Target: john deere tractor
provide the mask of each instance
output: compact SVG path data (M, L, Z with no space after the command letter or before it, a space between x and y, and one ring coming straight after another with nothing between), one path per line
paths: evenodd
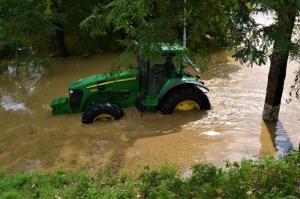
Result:
M204 92L209 90L200 79L200 74L195 77L186 70L186 67L190 66L199 72L199 68L185 55L186 49L179 45L161 45L159 51L153 53L148 58L140 50L137 54L136 63L134 69L128 69L114 75L98 74L83 78L73 82L68 87L69 93L69 97L62 97L53 100L51 104L53 115L68 114L83 112L81 120L85 125L100 120L113 119L118 120L125 116L122 108L134 106L142 113L154 113L159 111L164 115L171 114L175 111L182 110L200 109L205 110L210 109L211 106L208 98Z

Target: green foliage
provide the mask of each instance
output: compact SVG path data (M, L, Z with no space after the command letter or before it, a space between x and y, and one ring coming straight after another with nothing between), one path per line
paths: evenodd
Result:
M185 4L182 0L167 1L163 0L154 1L150 0L141 0L133 1L115 0L113 1L103 2L95 6L90 16L83 20L80 26L84 31L89 31L91 36L95 38L103 35L110 31L118 32L124 37L120 37L118 41L121 46L125 47L127 51L131 51L134 47L134 42L136 41L141 44L164 43L174 44L175 43L182 43L183 27L186 26L187 32L188 47L199 54L202 61L200 66L204 69L209 59L209 46L229 46L227 21L232 7L236 2L235 0L218 1L210 2L210 0L204 1L189 1ZM183 22L185 17L186 23Z
M12 63L16 64L20 66L24 66L28 67L37 66L34 64L45 64L48 68L50 62L44 57L38 54L37 49L33 47L35 43L44 39L45 39L45 36L50 37L54 33L55 27L47 25L50 19L44 14L46 7L45 2L35 1L36 0L28 1L21 1L11 0L13 1L2 0L0 7L0 24L1 28L0 39L0 57Z
M113 168L109 165L105 165L103 168L99 169L98 173L97 174L98 179L104 183L105 184L110 185L108 186L113 186L117 184L118 180L114 175L115 173Z
M300 11L300 0L283 1L257 0L247 1L242 0L237 8L233 10L230 16L229 26L231 30L230 39L233 47L239 46L234 56L238 60L242 63L247 63L252 66L254 63L259 65L266 64L267 60L271 55L285 57L288 53L291 60L299 58L299 49L300 45L299 38L299 31L294 31L294 36L292 41L290 38L291 37L285 30L294 26L294 20L291 13ZM253 15L258 13L273 16L274 23L268 24L261 24L253 19ZM260 6L257 6L258 2ZM276 42L276 45L272 45Z
M199 186L203 185L207 183L211 183L215 184L218 183L218 180L222 174L222 170L220 168L219 170L214 166L210 164L202 165L204 164L193 165L193 174L189 180L189 184L193 186Z
M174 196L181 187L182 183L178 175L177 174L176 169L172 167L167 164L166 164L152 171L148 168L145 168L141 174L140 173L139 180L140 182L139 187L140 191L147 197L152 198L173 198Z
M87 28L80 28L79 26L82 21L92 12L93 8L96 4L94 0L89 0L83 1L77 0L75 1L61 1L60 6L62 14L63 12L66 16L67 24L64 25L64 29L66 36L66 42L70 51L74 54L79 54L86 57L94 53L99 53L103 51L110 51L114 50L119 49L119 45L117 45L117 41L121 36L116 32L102 32L98 34L98 37L91 37L91 35ZM102 1L103 4L106 1Z
M1 61L0 64L0 74L1 74L7 71L8 66L8 62L6 61Z
M136 66L137 68L136 61L136 54L135 56L134 52L123 52L120 56L119 55L113 64L110 71L110 75L117 74L119 74L122 70L132 68L134 74L136 71Z
M62 32L66 38L65 42L73 54L80 54L86 57L93 53L98 53L103 51L101 50L114 50L118 49L117 40L122 37L119 33L108 32L110 34L102 34L97 40L90 37L89 32L79 27L80 22L85 19L87 14L90 13L95 4L94 0L81 1L77 0L73 1L49 0L40 1L40 0L21 1L13 0L12 1L2 0L0 7L0 57L8 60L16 58L16 53L19 49L30 48L35 53L35 57L38 58L46 53L57 53L53 41L58 31Z
M138 179L134 179L130 176L130 172L125 169L120 172L120 174L116 174L111 166L107 165L103 166L94 177L86 173L66 171L64 168L58 168L55 172L51 173L40 171L29 173L22 172L9 174L2 170L0 172L0 192L1 198L91 198L117 199L134 198L210 198L234 199L245 198L299 198L300 174L299 166L300 164L300 152L298 151L277 158L271 157L261 158L255 161L243 159L241 162L227 162L227 168L216 167L210 164L197 164L192 167L192 173L185 178L181 178L177 169L167 164L151 169L146 166L140 173Z

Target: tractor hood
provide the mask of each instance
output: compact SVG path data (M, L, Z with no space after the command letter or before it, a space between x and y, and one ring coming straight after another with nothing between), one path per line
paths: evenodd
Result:
M130 71L123 71L119 74L113 75L108 74L110 73L105 73L89 76L75 81L69 84L69 88L70 90L74 89L85 88L90 88L100 86L122 81L127 81L131 79L135 79L136 78L136 74L134 72Z

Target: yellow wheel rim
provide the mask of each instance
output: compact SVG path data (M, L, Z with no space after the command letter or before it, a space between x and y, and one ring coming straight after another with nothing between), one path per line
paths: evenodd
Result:
M178 110L192 110L194 108L200 109L199 105L195 102L191 100L186 100L181 102L175 107L175 111Z
M96 122L97 120L104 121L110 120L114 120L114 119L111 115L107 114L103 114L99 115L95 118L93 122Z

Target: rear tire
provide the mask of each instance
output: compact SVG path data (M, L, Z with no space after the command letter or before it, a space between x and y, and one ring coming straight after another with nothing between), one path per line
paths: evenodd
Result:
M193 108L195 108L203 110L207 110L211 108L210 102L208 98L204 92L198 88L189 86L185 86L183 87L175 88L175 90L173 90L168 93L162 98L160 102L159 107L160 112L164 115L171 114L176 110L189 110ZM182 105L184 108L179 107Z
M120 107L117 105L110 102L94 102L92 105L88 106L84 112L83 113L81 120L83 124L90 124L94 122L99 119L104 118L108 118L116 120L118 120L124 117L124 112L121 107Z

